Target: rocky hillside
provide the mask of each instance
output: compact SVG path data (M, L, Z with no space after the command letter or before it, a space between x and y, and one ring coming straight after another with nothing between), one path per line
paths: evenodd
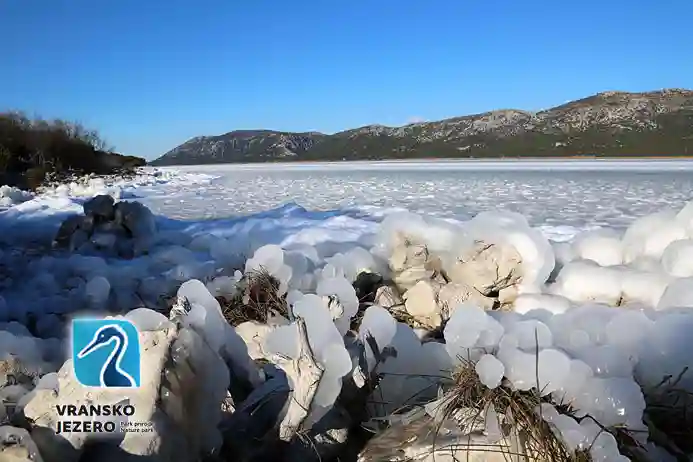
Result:
M291 133L262 130L232 132L219 136L194 138L153 161L152 165L163 165L308 160L338 160L426 158L567 156L585 155L604 156L664 156L693 155L693 91L681 88L641 93L605 92L536 113L512 109L501 110L432 122L415 123L401 127L367 126L330 135L318 133Z

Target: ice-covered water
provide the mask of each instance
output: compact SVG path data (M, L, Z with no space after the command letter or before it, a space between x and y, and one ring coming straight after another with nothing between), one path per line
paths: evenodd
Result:
M693 162L680 161L562 162L503 162L459 161L427 163L407 162L378 163L302 164L188 166L175 169L189 173L203 173L216 176L209 184L181 186L174 183L145 189L145 203L157 213L176 218L216 218L267 211L292 201L309 210L338 211L340 216L373 218L392 209L401 209L448 218L465 220L481 211L498 209L519 212L527 218L532 226L539 226L553 237L572 236L575 230L599 226L623 229L636 218L669 206L679 208L693 196Z

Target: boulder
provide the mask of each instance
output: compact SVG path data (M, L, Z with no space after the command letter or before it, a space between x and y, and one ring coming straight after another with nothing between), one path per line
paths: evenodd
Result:
M548 461L530 450L531 443L521 429L508 425L504 415L496 413L498 435L489 431L492 425L486 426L487 414L471 408L461 408L449 416L431 416L427 410L417 408L403 415L390 417L399 417L390 427L370 439L357 458L358 462L399 461L443 461L488 462L505 462L509 461L538 462ZM430 431L434 427L439 431Z
M480 293L474 288L466 284L453 282L443 286L438 293L438 301L443 319L447 320L461 303L468 301L472 302L476 305L485 310L491 310L494 306L494 299L485 296Z
M382 286L378 288L375 295L374 304L380 306L384 308L390 308L398 306L403 304L402 298L399 294L396 289L390 286Z
M436 274L435 268L437 259L430 254L425 244L418 243L410 238L401 233L397 233L394 242L393 249L387 262L392 273L392 279L402 292L407 290L414 286L418 281L432 279Z
M83 217L78 215L73 215L66 218L61 224L58 230L54 239L54 246L59 247L67 247L73 234L78 230Z
M17 385L28 386L32 388L35 381L38 377L39 371L30 369L19 360L15 355L9 354L5 354L4 357L0 358L0 388L10 385Z
M236 326L235 329L236 333L243 339L247 347L250 358L254 360L261 359L267 359L268 355L264 348L266 338L273 329L270 325L253 321L246 321Z
M156 233L157 229L155 218L151 211L147 207L140 203L135 201L120 201L115 206L115 215L114 219L117 224L122 224L131 234L133 238L140 239L150 238Z
M84 214L88 216L93 216L100 222L105 222L112 221L115 215L114 200L112 196L108 195L98 195L85 202L83 206Z
M44 462L37 446L26 429L6 425L0 427L0 462Z
M441 326L443 320L441 310L437 302L440 286L436 283L432 281L420 280L410 289L404 294L405 310L416 321L427 327L436 328Z
M196 461L200 455L220 446L220 435L216 427L221 418L221 405L226 396L228 384L228 370L224 362L193 329L178 325L172 328L170 324L158 330L140 332L142 386L135 389L88 388L79 384L73 374L72 361L68 360L58 372L59 390L38 390L25 407L24 413L35 424L39 437L36 442L46 462L61 462L78 461L84 448L99 436L81 432L56 434L58 422L63 419L97 419L114 421L123 417L62 417L57 414L56 405L114 405L128 403L135 407L134 415L124 418L131 422L148 424L148 432L127 432L116 435L121 441L100 446L101 455L91 455L99 460L128 460L133 457L143 461Z
M117 255L124 258L130 258L143 253L150 247L156 236L157 228L155 217L149 209L139 202L130 202L122 201L114 204L114 199L109 195L101 195L88 200L84 205L85 216L71 216L63 221L54 239L54 247L67 248L70 252L77 251L88 253L97 252L104 252L113 256Z
M521 256L514 247L508 244L488 243L481 241L475 241L473 245L462 252L447 270L447 275L452 282L463 283L474 288L479 292L485 295L489 295L520 282L522 277L521 262Z

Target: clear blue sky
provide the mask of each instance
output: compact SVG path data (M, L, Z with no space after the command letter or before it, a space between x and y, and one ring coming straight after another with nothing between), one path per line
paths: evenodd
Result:
M668 87L693 87L693 39L690 28L693 6L692 0L586 0L575 2L527 0L350 0L0 0L0 109L20 109L32 114L76 120L100 131L119 152L153 158L194 136L220 134L236 129L264 128L293 131L315 130L329 133L372 123L401 125L413 119L431 120L506 107L537 110L604 90L638 91Z

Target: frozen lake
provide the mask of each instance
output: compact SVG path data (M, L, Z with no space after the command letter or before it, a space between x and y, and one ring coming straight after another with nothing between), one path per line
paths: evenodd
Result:
M182 172L215 176L206 184L180 184L176 182L141 189L141 199L157 213L170 217L188 219L223 218L265 211L293 202L309 210L338 210L351 217L379 217L394 210L401 209L447 218L463 220L481 211L495 209L516 211L526 216L532 225L538 226L553 238L570 237L578 230L595 227L611 227L622 229L635 218L669 207L680 208L693 197L693 161L501 161L379 162L359 162L324 164L275 164L190 166L170 168Z

